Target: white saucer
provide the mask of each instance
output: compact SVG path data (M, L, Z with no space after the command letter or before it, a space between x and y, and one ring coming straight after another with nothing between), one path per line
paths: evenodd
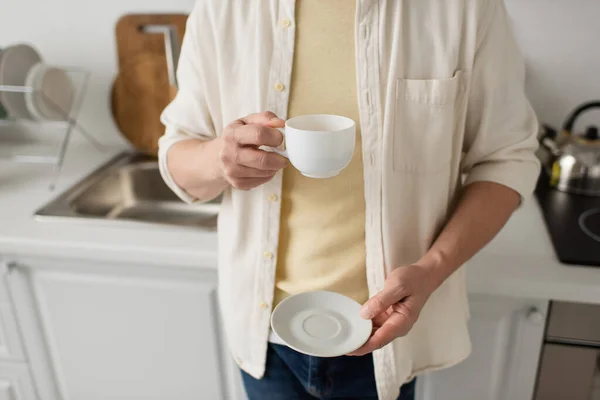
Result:
M24 44L14 45L3 50L0 59L0 85L17 86L24 86L29 70L37 63L41 61L41 57L37 51L31 46ZM27 107L24 93L20 92L6 92L0 92L0 101L10 116L17 118L33 119Z
M292 296L282 301L275 309L271 317L271 325L273 330L286 345L297 351L308 355L322 357L333 357L345 355L359 348L367 341L372 331L372 321L361 318L359 314L361 305L352 299L337 293L325 291L315 291Z

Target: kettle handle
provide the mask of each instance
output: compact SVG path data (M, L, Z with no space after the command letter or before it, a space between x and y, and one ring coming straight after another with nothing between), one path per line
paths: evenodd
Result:
M563 133L566 135L571 135L574 124L577 118L584 112L590 109L595 108L600 108L600 101L590 101L579 106L574 110L571 113L565 121L563 125Z

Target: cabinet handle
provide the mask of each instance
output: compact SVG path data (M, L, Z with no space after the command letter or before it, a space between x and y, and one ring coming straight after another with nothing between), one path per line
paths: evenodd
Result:
M533 324L539 325L545 321L545 316L537 307L533 306L528 309L526 313L526 317L529 322Z
M4 275L8 276L13 270L17 268L17 264L16 262L8 261L10 262L0 263L0 275Z

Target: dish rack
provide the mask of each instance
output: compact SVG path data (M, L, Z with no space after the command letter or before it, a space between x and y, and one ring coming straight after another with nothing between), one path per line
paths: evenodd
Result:
M79 131L85 139L92 143L97 148L102 150L103 146L88 133L77 121L78 116L89 81L89 72L82 69L63 67L53 67L63 72L71 86L68 90L70 96L68 109L63 109L49 96L41 90L31 86L14 86L0 85L0 161L6 161L52 165L55 173L49 188L53 189L59 177L68 145L74 131ZM26 104L30 110L32 104L43 105L44 113L36 112L29 117L12 115L1 102L8 100L16 104Z

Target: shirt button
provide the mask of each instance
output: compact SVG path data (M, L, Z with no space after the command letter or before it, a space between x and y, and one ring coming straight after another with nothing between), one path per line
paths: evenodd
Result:
M278 200L278 196L276 194L272 194L268 196L268 201L272 203L276 202Z
M272 259L273 257L273 253L269 251L265 251L263 255L265 259Z
M281 92L285 89L285 87L281 82L277 82L276 84L275 82L274 88L276 91Z
M269 307L267 303L266 302L262 302L260 305L260 308L263 309L267 309Z
M285 18L281 20L281 26L285 28L289 28L291 25L291 21L289 19Z

